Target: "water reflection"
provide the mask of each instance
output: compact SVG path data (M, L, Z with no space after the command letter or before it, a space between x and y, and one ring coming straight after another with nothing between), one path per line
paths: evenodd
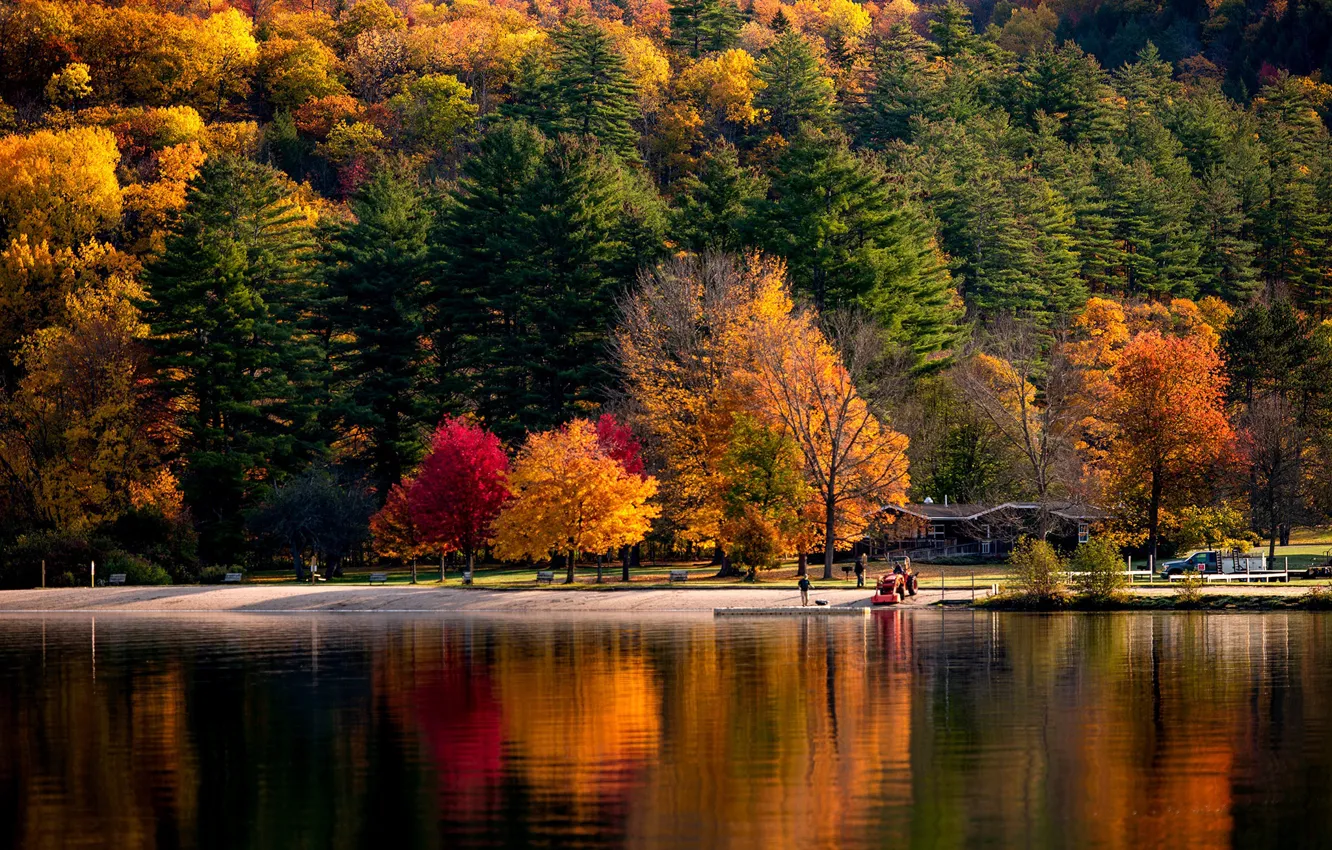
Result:
M1332 770L1332 620L1319 614L1050 616L886 612L866 621L659 619L452 619L362 616L221 616L203 619L119 617L0 618L0 842L26 847L699 846L715 847L1012 846L1284 846L1326 843Z

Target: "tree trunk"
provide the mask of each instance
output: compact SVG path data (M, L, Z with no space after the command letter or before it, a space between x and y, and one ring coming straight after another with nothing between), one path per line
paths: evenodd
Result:
M291 550L297 581L304 581L306 577L300 553L300 549L296 546L292 545Z
M1149 507L1149 535L1147 551L1151 566L1154 570L1157 564L1157 552L1159 521L1159 512L1163 482L1160 470L1154 469L1152 473Z
M467 556L466 572L472 576L474 581L474 551L469 550Z
M622 583L630 583L630 570L633 548L626 545L622 551Z
M798 555L798 577L803 577L808 575L808 556L806 552L802 551Z
M570 550L567 563L567 571L565 584L573 584L575 580L575 565L576 553L572 550Z
M603 555L598 552L596 566L597 572L596 583L601 585L603 578Z
M835 503L829 499L826 503L825 527L824 564L823 580L830 580L834 579L833 568L835 553Z
M446 554L441 551L440 560L440 583L444 584L446 577Z
M411 566L411 582L413 585L417 584L417 559L414 555Z

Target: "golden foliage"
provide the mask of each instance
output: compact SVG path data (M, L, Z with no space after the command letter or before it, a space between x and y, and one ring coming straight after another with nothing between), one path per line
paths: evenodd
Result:
M78 244L111 228L120 220L123 195L115 174L119 153L112 133L102 128L83 127L58 132L46 131L0 138L0 222L12 238L24 234L34 243L45 241L64 246Z
M641 541L660 510L647 502L658 492L656 479L630 474L600 446L593 423L579 418L554 431L530 434L516 460L509 480L513 495L496 522L495 554L504 559L545 558L553 552L575 555L585 552L603 552Z

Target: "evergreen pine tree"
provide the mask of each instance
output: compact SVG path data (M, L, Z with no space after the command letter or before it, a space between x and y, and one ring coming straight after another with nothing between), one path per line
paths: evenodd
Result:
M743 22L743 14L732 0L669 0L670 14L670 45L684 49L691 58L698 58L703 52L727 50L734 45Z
M969 10L956 0L949 0L939 8L929 26L935 49L939 55L947 59L952 59L975 47L977 39Z
M629 159L636 159L637 134L630 123L639 117L636 89L625 68L625 61L601 26L582 15L572 15L553 33L555 66L547 89L551 102L557 109L554 121L539 125L551 135L562 133L596 137L604 148Z
M961 336L960 313L952 280L926 224L905 199L895 196L879 163L851 153L844 140L811 130L796 137L777 163L769 196L753 204L746 223L752 243L786 260L794 289L812 299L819 308L861 307L872 312L890 332L890 336L921 356L952 347Z
M682 247L700 253L709 250L736 251L743 246L743 235L738 227L748 206L766 195L766 182L763 177L740 165L736 147L721 141L717 146L704 153L697 173L688 175L682 182L672 233Z
M233 563L243 546L242 512L251 498L254 479L294 469L319 450L315 395L321 359L303 316L313 297L307 260L311 242L306 216L294 205L288 189L271 169L240 158L223 157L209 160L190 184L185 207L169 232L163 255L146 270L149 300L144 307L165 391L173 398L188 400L182 415L183 492L201 531L201 549L209 559Z
M827 127L833 118L834 90L832 82L823 75L816 55L804 37L793 29L781 35L764 53L758 64L757 74L764 84L755 97L755 104L768 112L770 123L774 130L788 137L793 136L802 124L807 123L819 127Z
M354 457L368 470L382 500L418 457L426 411L419 394L422 363L422 307L429 213L421 192L407 175L385 169L362 186L350 201L355 220L330 229L323 258L325 315L330 325L333 400L332 413L340 432L365 435L365 449L353 448Z
M450 359L441 366L442 377L461 375L467 395L486 424L506 439L558 424L604 398L609 377L605 339L614 315L614 299L633 278L642 263L655 260L662 250L663 214L651 188L601 151L593 140L565 137L551 141L525 122L505 122L492 129L473 158L442 216L437 234L436 304L431 316L432 334Z

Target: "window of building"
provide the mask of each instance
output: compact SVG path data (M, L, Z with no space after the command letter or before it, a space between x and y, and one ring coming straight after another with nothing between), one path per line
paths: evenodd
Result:
M1088 542L1090 535L1090 529L1088 523L1079 523L1078 528L1078 544L1084 544Z

